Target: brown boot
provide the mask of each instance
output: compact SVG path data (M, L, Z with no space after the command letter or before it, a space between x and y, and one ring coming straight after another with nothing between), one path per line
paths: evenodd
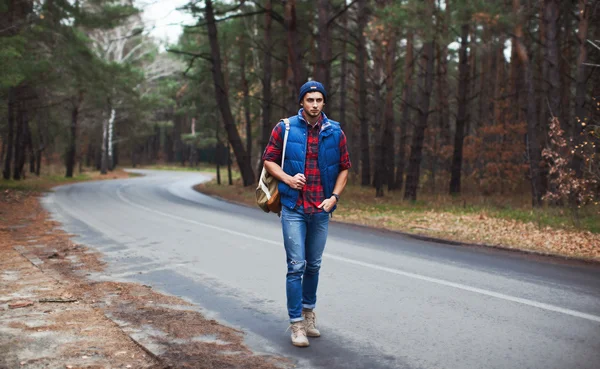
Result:
M305 326L307 335L309 337L320 337L320 332L316 327L316 315L314 311L303 310L301 315L305 318L304 322Z
M309 346L309 342L307 336L306 329L303 321L298 322L292 323L288 329L292 328L291 329L291 335L292 345L299 347L305 347Z

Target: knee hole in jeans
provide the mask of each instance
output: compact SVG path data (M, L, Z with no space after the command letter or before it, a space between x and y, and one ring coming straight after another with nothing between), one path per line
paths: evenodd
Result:
M302 260L291 260L288 264L288 273L302 273L305 271L306 267L306 261Z

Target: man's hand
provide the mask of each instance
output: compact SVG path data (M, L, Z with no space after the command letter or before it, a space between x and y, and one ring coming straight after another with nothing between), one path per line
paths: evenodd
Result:
M286 184L291 188L296 190L300 190L304 187L306 183L306 179L303 173L298 173L294 176L289 178Z
M333 196L331 198L327 199L326 199L320 204L319 204L318 208L323 209L327 212L330 212L337 203L337 199Z

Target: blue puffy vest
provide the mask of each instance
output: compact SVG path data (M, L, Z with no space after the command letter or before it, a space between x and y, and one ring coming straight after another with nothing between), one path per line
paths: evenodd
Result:
M340 169L340 150L339 145L342 131L338 122L328 119L323 112L323 119L321 123L321 131L319 135L319 142L318 165L325 196L323 200L331 197ZM291 176L301 173L305 174L305 165L307 145L307 135L308 125L302 115L302 108L297 115L289 118L290 126L283 168L284 172ZM299 191L291 188L287 184L280 182L278 188L280 193L282 205L290 208L294 208L298 199ZM285 133L285 123L281 122L282 127ZM332 213L336 207L329 211Z

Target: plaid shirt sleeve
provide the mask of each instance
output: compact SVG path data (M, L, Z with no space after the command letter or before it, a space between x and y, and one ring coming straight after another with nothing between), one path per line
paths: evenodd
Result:
M351 163L347 147L347 140L345 135L343 131L340 138L340 170L345 170L351 168Z
M268 143L263 154L262 159L263 161L267 161L274 162L281 165L281 161L283 144L283 128L282 124L277 124L274 128L272 132Z

